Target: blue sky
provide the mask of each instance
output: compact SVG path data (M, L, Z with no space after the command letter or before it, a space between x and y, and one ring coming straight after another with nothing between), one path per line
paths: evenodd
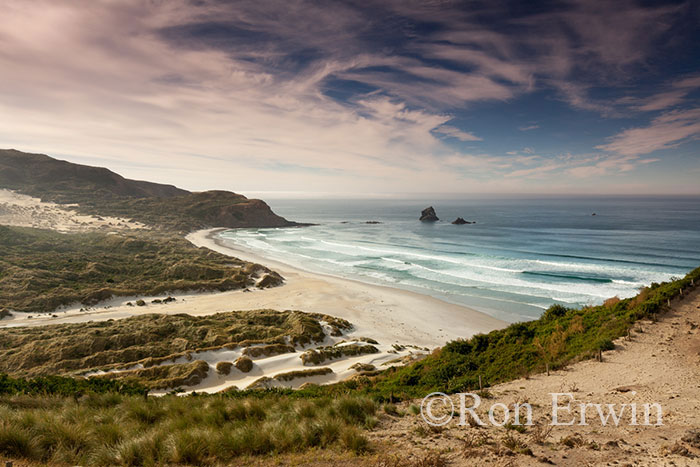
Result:
M416 194L700 194L700 8L697 2L603 1L514 2L496 1L236 1L38 1L0 0L0 139L0 146L45 153L76 162L106 166L130 177L173 183L194 190L218 188L266 196L396 196Z

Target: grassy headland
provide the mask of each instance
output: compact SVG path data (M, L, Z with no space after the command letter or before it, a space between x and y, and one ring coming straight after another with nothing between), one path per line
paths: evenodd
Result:
M281 227L298 225L274 214L265 202L227 191L211 191L194 193L169 185L127 179L105 168L87 166L54 159L46 155L25 153L14 150L0 150L0 189L9 189L47 201L63 204L70 204L71 208L89 215L117 216L134 220L164 230L184 232L211 227Z
M242 195L225 191L206 191L208 192L192 193L166 198L149 197L143 198L96 199L92 198L83 200L77 210L86 214L98 213L102 215L125 218L165 230L177 232L188 232L201 229L215 227L247 228L252 227L284 227L298 225L274 214L268 205L261 200L249 199Z

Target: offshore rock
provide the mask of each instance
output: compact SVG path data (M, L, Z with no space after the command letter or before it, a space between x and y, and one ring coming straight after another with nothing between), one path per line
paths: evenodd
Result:
M435 222L439 220L433 207L431 206L421 211L421 215L419 220L423 222Z

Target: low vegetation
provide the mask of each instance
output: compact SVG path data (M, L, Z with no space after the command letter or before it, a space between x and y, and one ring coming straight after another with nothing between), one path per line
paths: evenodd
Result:
M351 391L371 396L379 401L421 398L434 391L452 393L480 389L479 377L484 387L536 373L558 368L579 360L597 357L600 353L614 348L614 340L627 334L638 319L654 319L667 308L668 301L679 298L682 290L687 292L700 282L700 267L681 279L644 288L636 297L622 300L612 300L603 305L576 309L553 305L538 320L513 324L503 329L477 335L469 339L452 341L422 360L406 366L389 368L376 377L362 376L331 386L302 389L301 394L341 394Z
M297 370L278 374L273 377L261 377L249 386L248 389L264 389L276 387L278 382L287 382L295 380L317 376L323 376L334 373L332 369L327 367L322 367L320 368L316 368L304 370Z
M298 225L276 215L265 202L227 191L208 191L199 193L190 193L166 198L148 197L150 198L88 199L82 201L76 209L86 214L96 214L130 219L147 225L174 232L189 232L195 230L214 227L244 228L249 227L282 227Z
M353 356L378 353L379 351L374 345L354 344L346 344L344 345L327 346L314 349L310 349L304 352L300 357L304 365L317 365L325 362L329 360L333 360L349 356Z
M51 312L60 306L80 302L89 307L114 296L155 295L170 291L203 290L222 291L255 286L259 279L268 276L279 276L263 266L238 260L206 249L198 249L184 239L162 235L141 233L111 235L100 233L61 234L53 231L15 227L0 226L0 309L28 312Z
M108 373L101 376L94 376L89 379L117 379L121 381L134 382L145 385L149 389L166 389L179 388L183 386L194 386L200 383L208 376L210 369L209 364L205 361L197 360L192 362L158 366Z
M103 377L139 382L151 388L163 388L194 384L206 377L208 368L205 362L196 362L196 352L204 350L244 348L265 354L265 349L281 347L287 351L295 349L286 343L305 344L322 342L326 336L322 323L333 322L332 330L347 329L351 325L346 321L319 314L310 314L294 311L255 310L221 313L205 316L146 314L118 320L31 327L0 328L0 371L16 376L74 375L97 370L106 371L115 369L128 370L108 374ZM253 362L248 358L242 357L234 363L242 371L250 371ZM181 359L184 363L172 364L176 359ZM169 365L157 366L166 361ZM138 364L140 368L130 369Z
M94 394L117 393L123 395L145 395L146 388L138 384L120 382L97 378L90 379L55 376L39 377L28 379L11 377L5 374L0 373L0 396L11 395L58 396L80 397L85 394Z
M246 460L252 456L301 452L311 449L337 449L361 454L369 449L368 441L360 430L377 411L377 404L366 398L344 397L335 399L319 398L312 401L293 399L283 395L265 400L253 397L231 398L224 395L148 398L108 393L103 394L91 393L78 398L50 396L39 398L24 395L0 396L0 456L56 465L132 466L167 465L247 464Z

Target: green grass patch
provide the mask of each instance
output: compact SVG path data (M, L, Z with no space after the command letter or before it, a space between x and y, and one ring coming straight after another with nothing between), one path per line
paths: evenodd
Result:
M166 396L145 401L141 396L113 395L111 401L53 397L50 406L30 407L23 405L18 397L0 396L0 456L52 464L87 465L180 465L234 464L249 456L268 455L303 452L313 449L336 449L362 454L371 448L361 428L375 415L377 407L370 399L351 397L318 399L313 403L281 396L261 402L254 397L232 398L221 396Z
M80 303L91 306L115 296L157 295L172 291L224 291L254 286L258 279L274 273L263 266L246 262L203 248L196 248L185 239L152 233L124 233L120 234L88 233L62 234L53 231L29 228L0 226L0 309L28 312L52 312L59 306Z

